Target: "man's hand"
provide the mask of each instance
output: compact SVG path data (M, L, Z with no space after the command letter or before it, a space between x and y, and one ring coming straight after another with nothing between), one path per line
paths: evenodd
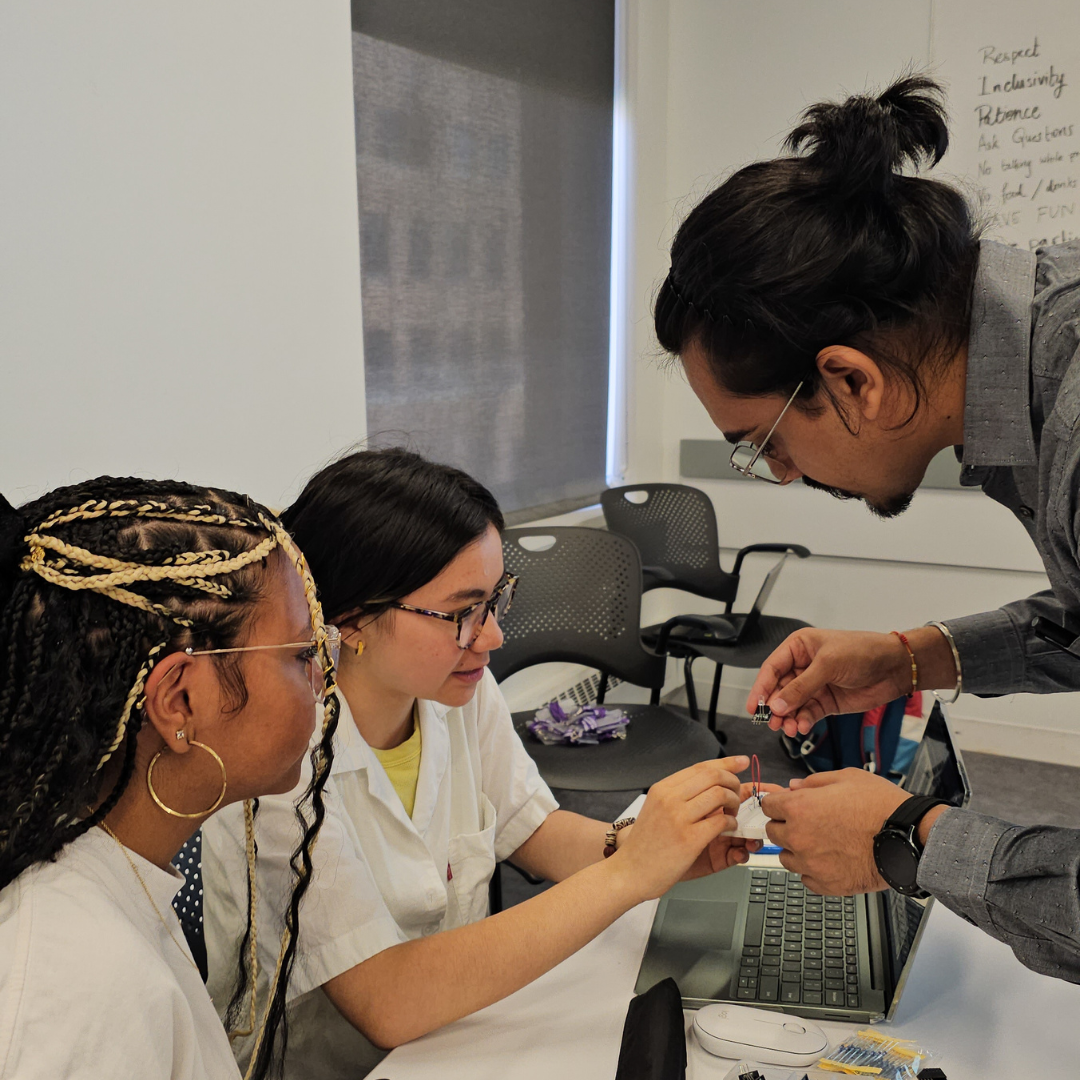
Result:
M763 697L773 713L769 726L790 736L807 733L823 717L842 713L863 712L911 693L913 689L911 659L902 641L895 634L803 628L790 635L764 662L747 699L746 710L752 715ZM919 666L919 689L952 687L955 683L955 671L951 651L943 634L933 626L905 632Z
M785 869L800 874L808 890L825 895L849 895L882 890L888 887L877 871L873 856L873 838L896 809L911 796L883 777L858 769L850 768L836 772L822 773L792 781L789 790L771 794L762 804L765 814L772 819L766 830L770 840L784 849L779 858Z

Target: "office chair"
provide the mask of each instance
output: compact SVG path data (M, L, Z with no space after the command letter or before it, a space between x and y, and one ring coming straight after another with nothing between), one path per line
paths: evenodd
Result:
M498 681L535 664L556 661L578 663L600 670L601 678L597 701L602 704L609 675L652 690L650 705L620 705L631 719L624 739L586 746L545 746L533 738L526 727L536 710L514 713L514 726L546 782L553 787L589 791L644 790L663 777L699 761L718 757L719 741L705 726L658 704L667 659L644 648L640 634L641 562L634 545L623 537L598 529L575 527L532 527L506 530L502 539L506 571L521 576L512 607L503 620L504 645L491 655L490 668Z
M711 499L703 491L683 484L649 483L604 490L600 501L608 529L635 542L643 562L643 591L662 587L682 590L725 604L722 616L677 616L666 624L644 627L641 638L649 648L683 659L688 706L692 718L699 717L691 666L701 656L716 663L708 713L708 728L715 731L719 690L724 665L756 669L791 632L810 624L798 620L761 613L788 554L807 559L811 552L803 545L780 543L751 544L738 551L730 574L720 566L717 520ZM776 553L782 556L768 576L749 613L732 614L744 558L751 553ZM727 741L722 731L717 738Z

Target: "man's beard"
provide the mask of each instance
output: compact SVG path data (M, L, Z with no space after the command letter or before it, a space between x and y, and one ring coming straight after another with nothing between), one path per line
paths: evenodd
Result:
M821 483L803 475L802 482L808 487L825 492L840 500L862 500L872 514L882 519L888 519L898 516L908 509L914 496L913 492L896 495L879 502L874 502L856 493Z

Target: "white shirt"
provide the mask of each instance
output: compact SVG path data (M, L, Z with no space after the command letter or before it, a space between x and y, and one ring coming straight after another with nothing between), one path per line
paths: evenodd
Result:
M225 1033L190 953L170 902L185 882L178 870L165 871L133 852L129 853L176 941L172 940L115 840L95 827L65 847L54 862L32 866L0 892L0 1076L5 1080L235 1080L240 1076Z
M488 913L488 885L496 863L516 851L558 806L513 728L509 711L492 675L486 672L471 702L459 709L424 700L418 703L422 748L414 812L411 820L375 754L362 737L342 697L331 780L327 787L327 815L315 849L313 882L301 908L300 946L289 994L292 1003L285 1077L326 1080L364 1076L384 1055L340 1015L320 988L327 981L390 946L483 919ZM246 895L242 816L239 808L227 808L206 823L203 839L204 910L212 994L221 1005L227 1002L236 968L235 948L244 930ZM292 883L287 861L299 842L293 804L307 782L289 795L262 799L257 817L260 965L263 977L276 964L280 917ZM242 1061L251 1046L238 1041L233 1045Z

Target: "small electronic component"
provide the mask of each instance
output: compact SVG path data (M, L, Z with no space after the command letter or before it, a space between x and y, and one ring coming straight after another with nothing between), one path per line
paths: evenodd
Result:
M754 724L767 724L771 718L771 709L767 706L763 697L759 701L757 709L752 718L751 722Z
M790 1070L748 1062L740 1062L725 1078L725 1080L809 1080L808 1075L803 1069Z

